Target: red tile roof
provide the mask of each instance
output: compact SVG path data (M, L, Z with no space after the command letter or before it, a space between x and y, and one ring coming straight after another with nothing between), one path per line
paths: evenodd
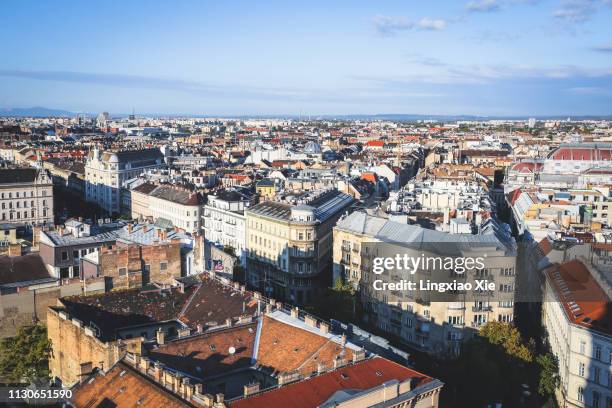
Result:
M87 407L133 407L139 405L143 407L161 407L168 408L189 407L194 405L188 404L172 394L153 381L141 375L127 364L120 362L107 373L94 375L91 379L77 386L74 390L70 401L76 408Z
M432 378L383 358L376 357L371 359L305 380L294 383L266 392L246 398L229 402L229 408L264 408L277 407L310 408L318 406L325 402L336 392L342 390L366 390L380 385L391 380L403 381L411 378L415 379L416 385L422 385L432 380Z
M563 264L550 267L545 270L547 278L561 302L569 321L580 326L612 335L612 314L609 309L610 299L603 290L585 265L580 260L573 260Z

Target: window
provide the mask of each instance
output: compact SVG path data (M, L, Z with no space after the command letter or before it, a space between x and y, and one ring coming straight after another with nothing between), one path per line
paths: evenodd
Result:
M600 360L601 360L602 356L602 350L601 345L596 345L595 348L595 359Z
M578 387L577 400L580 402L584 402L584 388L582 387Z
M121 276L125 276L127 272L127 269L125 268L119 268L118 271L118 275Z
M583 362L579 362L578 365L578 372L579 376L584 377L585 375L585 364Z
M68 252L64 251L61 254L61 260L63 260L64 261L68 259Z
M582 340L580 341L579 352L581 354L585 354L586 344L584 340Z
M599 367L594 367L593 374L593 381L598 384L600 383L600 375L601 371Z
M165 271L163 270L167 270L167 262L161 262L160 265L160 270Z
M599 392L595 391L593 391L592 398L592 408L599 408L601 396Z
M76 250L74 251L73 252L73 258L75 259L79 258L79 252L80 251Z

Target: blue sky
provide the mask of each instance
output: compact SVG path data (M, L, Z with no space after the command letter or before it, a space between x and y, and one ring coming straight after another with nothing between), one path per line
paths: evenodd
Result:
M137 112L223 115L274 114L360 114L393 113L505 115L555 115L612 114L612 0L494 0L244 1L110 1L104 2L3 0L0 30L0 107L41 106L86 112Z

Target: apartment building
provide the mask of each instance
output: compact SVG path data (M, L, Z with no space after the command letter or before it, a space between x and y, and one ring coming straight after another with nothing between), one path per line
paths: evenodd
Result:
M185 286L184 290L167 291L164 297L152 292L138 294L128 291L128 298L120 305L114 304L112 293L95 300L84 297L62 300L63 307L49 308L49 330L54 349L51 365L52 375L66 385L75 384L70 402L75 406L102 403L136 405L143 403L211 408L292 406L305 408L335 406L348 408L370 406L437 408L443 382L374 353L365 345L354 341L351 336L334 331L330 324L293 308L288 310L279 302L244 291L244 287L221 287L205 278L199 288ZM122 322L105 321L95 314L86 312L92 309L104 313L122 310ZM154 310L149 299L155 298L171 300L173 305L161 310ZM150 316L147 322L141 322L140 308L145 308ZM118 381L125 386L124 392L116 392L114 384ZM79 353L61 353L70 347L78 347ZM92 371L103 363L104 372ZM242 305L243 301L251 306L245 311ZM126 328L119 324L132 324ZM130 339L126 333L135 334Z
M289 197L284 201L265 201L246 210L247 283L271 297L289 299L297 304L312 302L318 290L331 284L332 238L332 229L338 219L354 202L352 197L336 190L331 190Z
M53 192L53 185L47 171L31 168L12 168L10 169L0 169L0 223L19 224L29 226L54 224Z
M384 331L397 336L410 345L430 353L458 355L462 340L467 339L469 333L489 321L513 322L514 316L515 282L517 248L508 228L491 218L481 225L479 234L451 234L388 220L384 218L357 211L340 220L334 229L333 265L335 278L350 282L356 288L368 322ZM486 253L484 260L485 268L467 270L462 277L468 283L482 278L495 283L495 290L447 297L437 297L426 291L420 292L381 290L375 290L373 282L383 276L388 281L410 279L410 271L389 271L388 275L374 274L372 266L372 257L384 254L391 256L398 254L418 258L423 255L444 257L448 256L477 257ZM418 272L433 282L449 282L449 271L434 269ZM450 281L460 276L450 274Z
M610 298L595 276L598 272L581 260L578 259L549 267L544 272L543 324L548 334L548 339L552 352L558 358L560 382L556 395L559 406L570 408L579 407L612 407L612 318L610 312Z
M96 146L87 157L85 167L85 197L87 201L98 203L108 214L119 214L121 206L120 191L124 186L125 182L149 170L162 167L164 163L161 151L157 148L149 149L118 151L102 151Z
M201 209L204 202L203 198L200 194L185 187L166 184L157 185L149 183L144 183L131 190L132 210L131 215L133 219L150 219L155 222L161 219L162 222L168 222L173 226L180 228L188 232L193 233L199 232L201 224Z
M203 207L202 220L202 228L206 240L217 245L233 248L243 266L246 262L246 218L245 211L251 202L250 197L236 190L223 190L214 195L208 195L207 202Z

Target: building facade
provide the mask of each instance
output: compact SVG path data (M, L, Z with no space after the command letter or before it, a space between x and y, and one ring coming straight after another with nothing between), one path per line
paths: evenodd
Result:
M150 219L154 222L160 219L168 221L174 226L194 234L200 230L201 222L200 214L203 203L202 196L198 193L187 189L183 187L165 184L159 185L154 185L149 183L145 183L131 190L132 208L132 219Z
M53 186L52 181L46 171L32 168L18 168L14 169L0 169L0 223L20 224L29 226L53 224L54 215L53 200Z
M240 259L241 264L245 265L246 259L246 219L245 210L251 202L248 198L236 191L225 190L220 192L215 195L209 195L207 203L203 206L202 221L202 228L206 240L214 244L233 248L236 256Z
M469 338L468 334L489 321L513 322L514 316L515 281L516 269L516 244L508 231L503 230L495 221L489 220L481 229L479 234L451 234L396 222L361 212L355 212L339 221L334 230L334 241L333 256L334 278L351 283L358 292L359 299L364 309L364 319L381 330L396 336L409 345L430 353L453 356L459 355L462 341ZM484 268L465 271L465 281L474 283L475 279L485 279L495 283L495 290L471 295L434 298L430 291L377 290L373 282L382 277L389 282L410 278L407 271L390 271L388 276L375 274L372 267L372 256L387 252L392 255L405 253L414 258L424 255L445 257L452 253L474 258L485 253ZM433 269L420 271L432 282L446 282L460 276L449 275L449 271Z
M291 202L265 201L246 210L247 236L246 242L247 250L247 283L272 297L286 299L299 304L312 302L318 290L331 285L332 239L332 229L338 219L353 203L353 197L335 190L320 193Z
M149 149L122 151L115 152L111 151L101 151L96 147L91 151L86 160L85 171L85 196L87 201L96 203L109 214L119 214L121 207L120 191L127 180L134 178L150 169L161 168L164 164L162 152L158 149Z
M543 309L543 323L547 333L552 353L556 356L559 364L560 383L556 393L557 401L561 407L612 407L612 345L611 318L609 312L610 299L590 270L581 260L573 260L562 264L553 266L545 270Z

